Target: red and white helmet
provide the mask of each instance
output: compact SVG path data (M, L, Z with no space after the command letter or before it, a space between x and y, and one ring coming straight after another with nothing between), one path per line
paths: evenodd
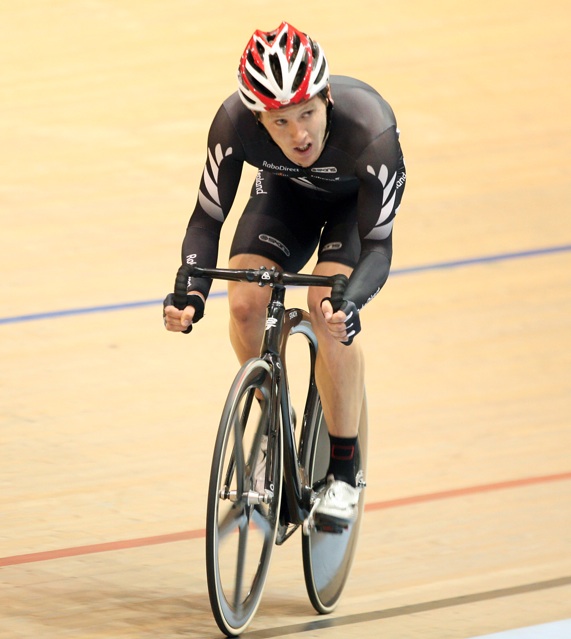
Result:
M239 93L243 103L252 111L267 111L295 104L311 98L328 86L329 80L329 72L326 59L320 46L305 34L283 21L278 28L269 32L255 31L247 45L241 58L238 73Z

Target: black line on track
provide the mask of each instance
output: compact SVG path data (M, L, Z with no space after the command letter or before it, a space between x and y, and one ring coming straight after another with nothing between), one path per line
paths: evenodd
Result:
M436 610L508 597L571 585L571 576L544 581L454 597L438 600L407 605L389 609L366 612L336 617L321 617L314 621L248 632L243 635L244 639L270 639L319 630L353 625Z

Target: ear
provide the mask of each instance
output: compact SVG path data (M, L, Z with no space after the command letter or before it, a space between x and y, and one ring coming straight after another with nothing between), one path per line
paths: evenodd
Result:
M267 131L262 121L262 112L258 111L251 111L256 120L256 122L257 126L267 132Z
M328 84L326 96L328 103L332 105L333 107L334 101L332 97L330 84L329 86Z

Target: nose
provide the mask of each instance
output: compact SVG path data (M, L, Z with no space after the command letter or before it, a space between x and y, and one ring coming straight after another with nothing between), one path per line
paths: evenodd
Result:
M307 131L305 127L302 123L292 122L290 125L290 135L292 140L295 144L299 144L304 142L307 136Z

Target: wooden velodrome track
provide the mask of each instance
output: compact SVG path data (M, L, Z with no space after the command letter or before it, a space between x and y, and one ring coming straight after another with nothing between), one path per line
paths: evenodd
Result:
M219 412L236 366L226 333L227 309L221 285L209 303L207 317L188 338L164 332L159 302L172 284L187 218L193 207L205 153L206 130L217 106L233 89L237 59L254 28L273 29L284 18L310 33L324 45L333 72L354 75L375 85L396 108L408 170L408 186L395 228L394 272L382 294L363 312L371 433L366 518L352 575L338 610L328 618L314 615L303 584L299 536L276 550L263 603L246 637L433 639L461 639L571 618L571 178L571 44L567 35L571 9L564 0L453 2L299 2L152 0L21 0L0 6L0 212L1 216L0 343L1 430L0 638L218 638L206 592L203 533L208 466ZM247 189L247 179L222 236L221 266ZM290 295L291 305L303 304L302 292Z

